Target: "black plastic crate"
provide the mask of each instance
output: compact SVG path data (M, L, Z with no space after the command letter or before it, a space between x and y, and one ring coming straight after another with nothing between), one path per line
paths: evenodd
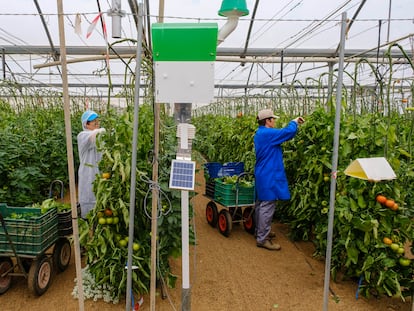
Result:
M69 210L64 212L60 212L57 214L58 220L58 232L59 236L64 236L71 235L73 232L72 219L71 211Z
M214 181L210 181L206 182L206 188L205 192L206 196L213 198L214 198L215 190L215 181L213 180Z

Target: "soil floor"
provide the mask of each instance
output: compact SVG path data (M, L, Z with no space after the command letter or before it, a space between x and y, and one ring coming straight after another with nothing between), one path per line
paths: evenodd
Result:
M190 247L190 260L191 310L198 311L216 310L221 311L310 311L323 310L324 284L324 275L325 263L312 257L313 245L307 242L293 242L287 237L288 231L285 225L275 223L273 228L277 235L276 240L282 247L281 251L272 252L261 248L257 248L253 236L245 231L243 225L235 224L229 237L222 236L219 231L208 224L205 217L205 207L210 200L204 196L204 180L202 171L197 176L197 193L192 202L195 209L194 225L196 234L196 246ZM78 300L73 298L71 294L75 284L74 279L76 275L74 252L72 252L71 262L67 270L53 276L50 288L40 297L35 296L29 291L26 279L22 277L14 277L11 288L0 297L0 311L28 310L33 311L65 311L80 310ZM410 298L405 303L398 299L388 298L368 300L362 297L356 298L357 283L348 281L336 283L331 280L328 310L359 311L410 311L412 306ZM175 289L167 289L167 298L163 299L159 290L156 295L155 306L156 311L182 310L181 287L181 259L172 261L172 271L179 276ZM84 310L114 311L126 310L125 299L116 305L99 301L84 300ZM146 295L140 310L150 310L150 296Z

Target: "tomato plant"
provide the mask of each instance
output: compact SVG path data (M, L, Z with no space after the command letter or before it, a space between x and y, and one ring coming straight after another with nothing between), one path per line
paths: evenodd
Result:
M123 113L119 114L110 111L102 121L107 131L97 143L103 154L102 160L99 164L100 170L110 174L110 178L96 178L94 185L94 191L97 199L95 208L88 216L88 224L82 231L81 243L86 249L88 268L89 272L94 276L97 284L104 283L111 287L111 299L115 301L126 292L126 270L129 218L130 183L131 171L133 114L128 110ZM153 159L149 157L153 147L153 117L151 106L144 105L140 107L137 171L133 250L133 264L139 268L133 271L133 292L144 294L148 292L150 283L151 235L151 202L153 182L151 180ZM169 171L161 169L158 177L160 197L157 219L158 225L157 274L158 278L162 277L169 286L174 286L176 277L170 270L169 259L181 255L181 232L180 193L176 190L172 191L168 187ZM169 167L177 144L175 132L169 129L174 126L173 119L164 115L163 123L166 127L160 134L160 142L159 167ZM92 229L94 234L89 234Z

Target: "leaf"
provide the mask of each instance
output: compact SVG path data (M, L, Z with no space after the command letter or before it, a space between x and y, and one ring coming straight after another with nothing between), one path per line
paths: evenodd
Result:
M352 246L351 246L346 249L347 254L348 258L353 264L356 264L358 261L358 257L359 253L358 249Z
M367 205L365 197L361 194L359 194L357 200L359 208L364 209L365 209Z
M350 133L347 138L349 140L351 140L358 139L358 135L357 135L354 133Z
M401 148L398 148L398 150L402 156L403 155L407 157L407 158L411 158L411 154L409 153L405 150Z
M353 212L359 211L358 210L358 205L353 198L349 198L350 208Z

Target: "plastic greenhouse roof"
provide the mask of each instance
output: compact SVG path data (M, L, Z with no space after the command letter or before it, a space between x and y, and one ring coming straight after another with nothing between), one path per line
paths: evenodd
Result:
M215 68L215 87L226 85L243 90L232 91L233 96L245 92L243 86L275 86L295 80L315 79L327 69L326 55L335 56L340 40L341 17L344 12L349 20L345 48L349 54L369 57L379 69L384 58L383 51L387 49L389 42L397 42L412 59L414 44L414 4L413 0L381 1L278 0L247 0L248 15L240 18L237 28L218 47ZM98 53L105 53L107 42L134 54L136 48L133 41L137 39L136 23L131 8L138 3L142 3L144 10L145 41L151 43L148 30L151 24L161 21L168 23L202 22L218 24L219 30L226 22L226 18L217 15L222 1L200 0L180 0L178 6L176 1L152 1L120 0L125 15L122 19L122 39L112 39L111 34L112 20L108 13L114 1L63 1L65 38L68 55L68 74L71 94L93 96L106 93L108 82L106 61L102 55L96 60L72 64L72 60ZM0 15L0 48L3 52L0 73L3 79L37 87L46 86L61 91L61 71L59 66L43 66L53 60L54 52L59 53L60 42L56 0L20 0L9 2ZM128 63L111 58L109 65L113 85L120 86L125 82L125 71L129 77L135 69L135 61ZM393 65L394 76L405 79L413 79L413 70L406 63ZM106 42L99 21L88 39L86 32L100 10L103 14L108 34ZM369 70L360 77L367 84L373 84ZM396 62L403 60L399 49L395 49ZM247 51L245 64L240 59ZM352 71L355 66L351 65L347 68ZM284 57L281 64L282 50ZM366 56L365 51L372 53Z

